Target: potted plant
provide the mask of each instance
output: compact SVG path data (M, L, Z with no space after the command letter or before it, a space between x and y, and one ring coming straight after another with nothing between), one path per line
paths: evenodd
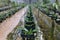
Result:
M34 33L38 32L35 30L34 30L31 29L27 31L23 31L24 34L22 34L26 37L30 37L28 38L33 37L34 37ZM35 34L35 36L36 36L36 35Z
M60 18L57 17L55 21L56 21L56 23L60 24Z

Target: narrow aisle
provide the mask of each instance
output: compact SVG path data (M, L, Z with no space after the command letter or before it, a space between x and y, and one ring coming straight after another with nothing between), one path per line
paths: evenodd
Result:
M38 25L36 18L34 15L33 13L33 15L36 25L37 32L37 36L35 40L44 40L43 35L43 33Z
M0 40L6 40L7 35L17 26L22 16L27 12L28 8L28 6L26 6L26 7L17 12L16 13L16 14L12 16L12 17L7 19L2 23L0 25Z

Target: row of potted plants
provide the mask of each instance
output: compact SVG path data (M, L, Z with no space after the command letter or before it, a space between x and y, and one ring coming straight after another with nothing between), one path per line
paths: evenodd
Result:
M44 0L43 3L37 5L37 3L34 5L36 5L35 8L37 8L41 11L48 16L52 18L56 21L56 23L60 24L60 19L58 15L56 14L59 14L60 15L59 7L60 7L57 3L52 3L54 4L48 3L44 4Z
M0 8L0 12L3 11L7 10L12 8L12 6L6 6L2 8Z
M43 8L42 9L40 8L40 11L42 11L45 14L50 17L57 22L55 22L59 24L60 23L60 18L58 18L58 16L57 13L55 13L54 11L48 9L48 8ZM59 20L58 20L59 19Z
M28 12L25 18L26 19L25 22L25 28L29 29L27 30L34 29L35 29L35 24L33 20L34 20L32 13ZM28 20L28 21L27 22L27 20ZM30 24L29 25L29 23L30 23Z
M29 12L26 14L25 18L24 22L25 21L24 25L25 29L29 30L28 31L22 30L22 35L21 33L22 38L25 38L26 36L27 40L29 38L30 39L34 38L32 39L35 39L36 35L33 35L37 32L34 20L33 15L31 11L31 8L29 8ZM24 40L25 39L23 39L23 40Z
M10 17L16 13L19 9L22 9L20 8L15 8L11 10L10 9L8 13L2 14L0 16L0 23L4 21L5 19Z
M15 15L15 11L16 12L22 8L24 8L26 5L22 3L22 4L19 5L21 6L16 6L8 7L0 10L2 11L10 9L13 9L8 11L10 12L5 13L0 15L0 24L2 22L7 18L13 15L14 13Z

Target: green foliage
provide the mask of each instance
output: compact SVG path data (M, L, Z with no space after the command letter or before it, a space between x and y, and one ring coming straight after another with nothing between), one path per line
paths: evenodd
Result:
M54 9L58 9L58 5L55 3L53 3L53 7Z
M6 13L0 15L0 22L4 21L5 19L13 15L14 14L20 9L24 7L25 7L26 4L22 3L21 5L20 3L20 7L17 3L16 5L14 1L12 4L12 8L15 8L11 10Z
M0 7L3 7L9 5L11 3L10 0L0 0Z
M13 2L12 3L12 7L17 7L19 5L17 3Z
M21 3L20 6L21 7L23 8L27 5L25 3Z
M43 0L43 3L46 4L50 2L50 0Z
M0 22L3 22L5 19L10 17L18 11L18 9L17 8L13 8L15 9L11 10L8 12L4 14L1 14L0 17Z
M29 31L25 31L25 33L24 31L25 35L30 35L34 33L32 31L34 30L30 29Z
M35 25L33 15L31 9L29 9L29 11L26 16L25 19L25 29L26 27L29 31L32 27L33 30L35 27ZM30 7L29 6L29 8L30 8Z
M30 29L29 31L24 31L25 35L31 35L35 32L37 32L36 28L35 30Z
M47 30L48 31L47 29L49 28L50 31L49 31L49 33L47 31L46 34L44 33L44 38L45 38L45 40L56 40L54 36L55 36L55 31L56 31L56 28L55 28L55 23L58 18L58 15L56 15L57 12L56 11L58 11L59 12L60 7L59 7L60 5L59 5L58 0L56 0L56 2L54 3L50 3L49 0L43 0L43 3L41 5L36 4L37 5L37 7L35 6L37 8L40 9L41 12L47 15L47 16L51 17L52 20L53 20L52 23L50 22L52 24L51 30L50 27L47 27L47 29L45 29L46 27L45 24L41 22L43 27L44 26L43 28L44 28L44 30ZM60 22L59 20L57 23ZM43 14L42 17L40 17L41 18L43 17ZM49 39L48 37L50 37ZM45 31L42 31L45 32ZM54 21L55 20L55 22ZM38 7L39 7L39 8ZM41 11L42 10L42 11ZM58 13L59 14L59 13ZM41 20L40 20L41 21ZM60 23L59 23L60 24ZM40 24L41 25L41 24ZM44 24L44 25L43 24ZM58 28L59 29L59 28Z
M24 20L25 21L24 26L27 31L23 30L25 31L22 31L22 34L27 36L34 35L34 31L36 34L37 30L35 28L35 24L32 12L31 7L32 6L29 6L29 10Z

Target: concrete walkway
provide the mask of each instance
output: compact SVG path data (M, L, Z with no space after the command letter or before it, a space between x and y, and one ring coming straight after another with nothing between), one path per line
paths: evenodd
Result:
M28 10L28 6L26 6L26 7L17 12L17 13L10 18L6 19L3 23L0 24L0 40L6 40L7 35L17 26L21 18L26 12Z

